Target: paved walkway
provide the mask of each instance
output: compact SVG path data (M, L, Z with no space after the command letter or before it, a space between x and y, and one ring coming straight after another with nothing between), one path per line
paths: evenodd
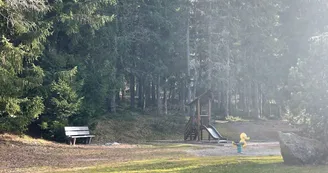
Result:
M220 146L210 145L207 147L203 149L199 149L187 150L187 153L198 156L235 156L239 155L248 156L270 156L281 155L280 150L279 142L249 142L246 148L243 148L243 153L238 155L236 147L234 146L230 143L224 144L224 146Z

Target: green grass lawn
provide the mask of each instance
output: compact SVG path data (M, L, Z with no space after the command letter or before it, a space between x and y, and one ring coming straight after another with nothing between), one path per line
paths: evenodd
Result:
M167 158L157 159L138 161L133 161L133 162L99 166L82 169L77 169L68 173L98 173L117 172L138 173L161 172L172 172L191 173L193 172L198 173L207 172L234 173L311 173L321 173L328 172L328 167L321 166L311 167L305 167L287 166L282 163L282 158L278 156L270 156L266 157L185 157L178 159L173 159Z

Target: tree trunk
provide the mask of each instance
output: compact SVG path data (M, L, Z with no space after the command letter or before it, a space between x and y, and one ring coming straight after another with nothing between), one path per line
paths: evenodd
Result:
M263 102L262 98L262 94L263 93L259 92L259 116L262 117L263 117L263 113L262 115L263 111L263 106L262 108L263 103L261 102Z
M246 92L247 94L247 88L245 82L243 85L242 97L243 97L242 101L243 101L242 107L244 114L246 112L247 102L247 97Z
M139 108L143 108L144 106L144 99L143 86L143 82L142 78L139 78L138 81L138 106Z
M156 96L155 83L153 79L152 84L151 92L152 98L152 102L154 106L156 102Z
M190 21L189 22L190 14L190 9L189 4L188 5L187 3L188 10L187 11L187 19L186 36L186 44L187 48L186 52L187 56L187 88L187 102L190 103L191 101L191 88L190 84L191 80L190 65L190 27L189 29ZM188 106L187 114L190 116L193 116L192 111ZM189 3L189 0L188 1L188 3ZM184 107L184 105L182 106ZM184 110L184 108L182 109Z
M225 106L226 104L225 103L226 101L225 96L226 96L225 92L221 91L220 94L220 111L222 111L224 117L226 117L226 115L227 115Z
M186 93L185 88L185 82L181 82L180 87L180 93L179 95L180 99L179 97L180 103L180 111L183 113L185 113L185 97L186 99L185 94L186 94L185 91ZM190 116L189 113L191 112L188 112L188 116Z
M248 81L248 94L247 103L247 107L248 117L251 117L252 109L251 110L252 100L252 90L251 81Z
M167 115L168 114L167 101L168 100L167 93L167 89L165 86L164 91L164 98L163 96L164 104L164 114Z
M227 59L226 64L226 81L227 79L226 86L226 113L225 117L226 116L230 115L229 105L230 101L229 99L230 95L230 62L231 58L230 41L230 36L231 35L227 34L225 39L226 41L226 47L225 45ZM229 20L231 20L231 15L229 11L227 15L228 15L227 20L226 18L224 22L225 24L225 28L229 33L230 29L230 25ZM230 8L230 7L231 6L227 7Z
M193 88L192 93L192 100L191 100L192 102L195 98L196 100L197 95L196 97L197 91L197 86L199 86L198 83L198 78L196 78L194 82L194 86L195 85Z
M238 100L237 95L238 97L237 93L237 89L233 90L235 91L234 94L235 106L234 104L235 108L234 106L235 112L236 112L238 108Z
M168 97L167 100L172 102L173 101L172 96L174 93L172 92L174 92L172 87L170 85L168 93Z
M262 118L260 117L259 104L258 84L254 81L253 84L253 98L252 96L253 100L253 107L255 110L255 116L258 118Z
M114 49L116 60L116 69L115 80L119 80L122 67L121 69L121 61L122 63L121 57L118 51L118 41L119 31L118 27L119 27L118 19L116 19L115 22L115 31L116 33L114 39ZM116 109L117 105L116 100L119 102L120 99L119 94L119 88L117 87L112 91L111 96L111 112L116 113ZM116 14L118 14L118 8L116 5L115 10Z
M239 84L238 89L238 94L239 98L238 103L238 107L237 108L243 111L244 111L244 103L245 105L244 100L244 94L242 90L243 90L243 85L241 84Z
M160 81L160 76L158 75L157 90L157 111L158 115L162 115L162 108L163 104L162 106L161 95L160 95L161 93L161 89L160 85L161 79Z
M233 110L232 109L232 93L230 90L228 97L228 107L229 115L232 115L233 111L232 113Z
M118 92L122 89L118 89L118 91L116 91L115 96L116 94L115 98L116 96L116 106L120 104L121 101L120 96L120 92Z
M260 118L261 118L261 116L260 111L261 113L260 108L260 100L259 89L259 85L260 84L256 83L255 84L256 88L255 86L256 97L256 101L257 113L257 117Z
M198 79L196 79L195 82L195 86L193 87L192 94L192 100L190 101L193 101L196 97L197 87L195 87L199 85L197 85ZM190 113L193 117L194 113L195 111L196 113L196 106L195 105L191 107L189 106L188 108L190 109Z
M208 45L209 52L208 63L208 77L207 81L208 81L207 89L211 89L212 83L212 62L213 56L212 58L213 53L212 48L213 44L212 46L212 16L210 12L209 16L208 31L208 40L209 38ZM212 1L210 1L209 4L209 8L212 8ZM211 10L212 9L208 10L211 11Z
M265 102L266 104L265 96L263 92L263 90L261 87L261 116L264 117L265 115Z
M227 66L226 64L227 68L226 66L227 70L226 75L227 79L225 80L227 80L226 89L226 106L225 104L226 115L225 115L226 117L230 115L229 105L230 101L229 99L230 97L230 49L228 43L226 47L227 51Z
M171 99L176 101L177 99L177 94L178 90L176 89L179 89L175 87L171 89L173 90L171 95Z
M132 74L130 74L130 106L131 108L135 108L135 76Z
M144 86L145 98L145 105L146 107L150 107L151 106L150 102L151 104L151 84L147 79L146 81L146 85Z
M271 101L270 99L269 104L269 116L273 115L272 114Z
M114 91L112 91L111 98L111 108L110 108L112 113L116 113L116 92Z
M139 83L139 82L137 77L135 77L135 96L137 96L139 100ZM137 105L138 107L138 102ZM137 99L137 101L138 101L138 100Z
M121 93L122 91L122 95L121 98L122 96L121 100L124 101L125 93L125 86L123 87Z

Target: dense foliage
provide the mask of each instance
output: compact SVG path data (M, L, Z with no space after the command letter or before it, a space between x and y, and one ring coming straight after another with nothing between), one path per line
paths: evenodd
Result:
M122 110L144 111L156 115L164 115L187 112L185 104L206 90L211 89L214 95L212 112L217 118L231 115L252 118L279 118L285 116L294 122L310 124L314 132L328 132L326 122L326 76L326 30L327 22L324 18L328 8L324 1L316 0L312 1L302 0L293 1L273 0L264 1L260 0L219 0L215 1L183 0L168 1L159 0L0 0L1 43L0 48L0 132L25 132L30 124L38 126L47 138L54 138L66 124L85 125L102 116L117 117Z

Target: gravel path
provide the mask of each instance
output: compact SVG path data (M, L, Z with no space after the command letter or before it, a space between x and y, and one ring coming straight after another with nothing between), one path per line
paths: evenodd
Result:
M281 155L280 150L279 142L249 142L246 148L243 148L243 152L242 154L238 154L236 150L238 149L231 144L224 144L224 146L218 146L208 145L206 148L202 149L191 150L187 150L187 153L198 156L235 156L239 155L248 156L272 156Z

